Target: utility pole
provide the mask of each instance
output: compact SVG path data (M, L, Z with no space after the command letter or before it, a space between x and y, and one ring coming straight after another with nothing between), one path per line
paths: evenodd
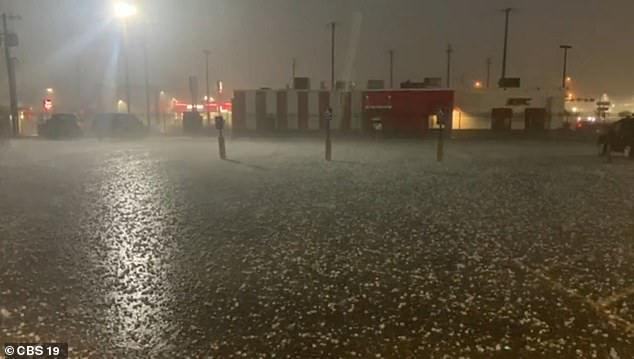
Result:
M129 67L128 51L127 47L128 43L127 39L128 35L128 27L127 20L123 18L123 32L124 30L123 39L123 50L125 73L125 89L126 105L127 113L130 114L131 112L131 101L130 90Z
M150 103L150 97L149 72L148 58L147 39L147 23L143 23L143 47L144 69L145 86L146 104L146 119L148 130L151 130Z
M209 108L208 104L210 100L210 93L209 66L209 62L210 50L206 49L202 52L205 54L206 66L206 97L207 99L205 105L207 120L207 127L211 126L210 125L210 115Z
M161 92L155 89L155 117L155 123L157 126L157 132L160 132L160 111L161 101L160 103L161 97Z
M334 90L335 88L335 40L336 24L337 23L333 22L329 25L331 25L331 89Z
M331 161L332 157L332 146L331 139L330 126L332 121L333 113L332 107L329 107L324 116L326 134L325 143L325 161ZM331 26L331 99L332 97L332 93L335 89L335 41L336 23L332 21Z
M451 83L451 58L453 51L451 44L448 44L446 51L447 55L447 59L446 78L446 87L450 89Z
M512 8L507 8L502 10L505 12L505 21L504 40L503 53L502 70L502 74L501 78L502 80L506 79L507 54L508 48L508 38L509 20L510 14L512 10Z
M82 109L83 105L81 89L81 57L79 54L77 57L75 73L76 87L76 92L77 110L79 111Z
M388 51L389 55L389 72L390 84L390 88L393 89L394 87L394 61L393 63L394 57L394 50L391 49Z
M292 61L292 71L291 86L294 87L294 83L296 76L296 68L297 64L296 62L296 58L293 58Z
M10 47L17 46L17 35L9 33L8 28L7 19L8 17L6 13L2 13L3 38L3 42L7 67L9 85L10 107L10 113L13 136L19 136L19 117L17 99L16 79L15 72L15 65L14 60L11 56ZM10 18L20 18L11 16Z
M563 70L562 83L562 89L566 90L567 70L567 58L568 50L572 49L572 46L568 45L560 45L560 48L564 50Z
M490 57L489 56L486 60L486 68L487 66L486 75L486 88L489 88L490 86L490 73L492 61Z

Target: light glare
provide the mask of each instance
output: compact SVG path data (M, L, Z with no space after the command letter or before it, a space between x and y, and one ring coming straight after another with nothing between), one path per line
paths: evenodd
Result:
M129 17L137 14L137 7L132 4L125 2L116 2L114 5L114 13L116 17L121 18L127 18Z

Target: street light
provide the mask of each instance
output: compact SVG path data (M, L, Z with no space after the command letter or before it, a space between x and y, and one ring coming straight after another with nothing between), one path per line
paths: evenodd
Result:
M136 6L132 4L123 1L119 1L114 4L114 13L117 18L121 18L124 19L137 14L138 11Z
M206 64L206 88L205 105L207 120L207 127L211 126L210 125L210 120L209 101L210 93L209 72L209 62L210 50L206 49L203 52L205 56Z
M129 114L131 111L130 86L129 75L129 64L127 46L127 19L137 14L137 7L134 5L123 1L119 1L114 4L114 16L122 20L124 31L123 38L124 36L123 51L125 71L125 92L127 113Z
M566 90L567 70L567 58L568 50L572 49L572 46L568 45L560 45L560 48L564 50L563 72L562 81L562 88Z
M54 92L53 89L54 88L46 88L46 92L49 94L52 94Z

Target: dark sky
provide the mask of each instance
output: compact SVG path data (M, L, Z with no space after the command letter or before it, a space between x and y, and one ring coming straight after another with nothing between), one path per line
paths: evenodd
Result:
M562 63L561 42L573 45L569 66L576 94L592 96L605 92L614 97L634 99L634 1L629 0L359 0L145 0L137 2L142 12L129 25L130 64L135 97L142 98L143 73L141 45L142 23L147 22L151 85L180 98L187 96L187 76L198 74L202 92L204 80L204 48L211 49L211 78L223 80L227 89L284 86L290 81L292 57L298 58L298 75L311 77L314 86L329 78L329 33L327 22L338 21L336 72L338 79L350 79L362 83L371 78L388 79L388 48L395 51L397 81L445 75L445 47L449 41L454 47L454 86L460 86L462 77L466 84L485 77L485 59L492 56L494 80L500 76L503 32L503 14L498 10L508 6L517 8L511 19L508 76L519 76L527 86L556 87L560 81ZM20 45L17 51L19 92L22 102L38 103L46 87L53 87L60 102L68 103L78 92L90 99L101 97L99 88L113 88L114 96L121 97L122 65L117 56L121 34L121 23L111 19L112 2L104 0L2 0L2 11L21 15L23 19L10 24L20 36ZM0 94L6 103L6 69L2 59Z

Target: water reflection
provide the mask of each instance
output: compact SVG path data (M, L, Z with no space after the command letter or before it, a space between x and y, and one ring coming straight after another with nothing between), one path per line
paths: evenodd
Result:
M90 216L93 220L96 238L92 258L95 267L101 268L94 288L100 295L95 298L103 301L101 317L103 325L100 329L108 342L119 348L145 350L151 348L158 351L166 341L165 337L174 331L170 317L173 306L173 288L170 284L171 260L174 250L173 238L166 224L172 216L170 199L165 196L167 180L155 161L124 156L110 160L97 176L101 181L96 190L98 202L93 204Z

